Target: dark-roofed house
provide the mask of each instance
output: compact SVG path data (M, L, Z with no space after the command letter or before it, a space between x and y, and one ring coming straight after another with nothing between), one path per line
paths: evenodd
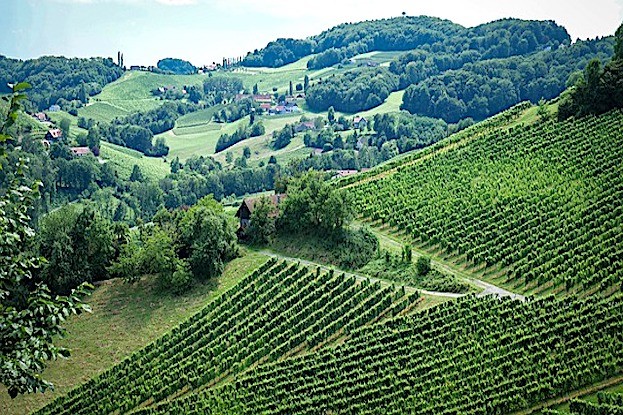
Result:
M361 129L366 128L367 124L367 120L363 117L357 116L353 118L353 127L356 129Z
M61 130L57 128L53 129L50 129L46 134L45 139L49 141L57 141L61 139L63 135Z
M256 205L262 197L258 197L256 198L250 198L244 199L235 215L240 221L239 227L236 233L241 240L244 236L244 231L251 225L251 216ZM266 196L272 204L274 208L270 216L275 218L279 213L278 207L285 198L286 194L274 194L272 195Z

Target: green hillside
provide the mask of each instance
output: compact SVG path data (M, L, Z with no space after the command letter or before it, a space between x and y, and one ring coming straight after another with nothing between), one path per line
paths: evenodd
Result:
M44 408L39 414L81 414L127 412L145 405L150 405L178 395L185 390L200 388L217 384L260 362L274 361L286 355L312 349L329 341L334 341L359 327L383 317L395 316L410 306L419 298L417 293L406 295L404 289L321 271L273 259L246 277L242 281L171 332L126 359L122 362Z
M79 109L78 114L87 118L92 118L98 121L110 121L114 118L138 111L147 111L158 107L162 102L152 94L152 90L165 86L174 86L180 89L187 85L200 85L206 77L199 75L168 75L139 71L128 71L119 79L105 86L100 93L90 98L90 105Z
M544 400L619 374L623 360L620 344L620 333L622 329L623 297L619 295L606 300L557 300L550 298L524 302L500 300L494 297L480 299L468 298L440 305L423 313L394 319L354 331L346 342L335 348L326 348L310 354L258 367L225 386L192 393L170 402L137 411L140 415L225 413L234 414L395 414L415 413L420 414L505 414L528 408Z
M615 111L605 115L564 122L548 121L468 135L470 130L401 164L396 161L395 168L379 174L369 172L366 179L345 181L357 201L360 215L375 224L386 224L424 250L443 253L445 257L482 275L488 280L528 294L579 292L610 292L619 288L623 275L621 265L622 259L623 212L620 203L623 190L622 161L623 112Z
M130 177L134 165L138 165L143 173L148 177L155 179L160 179L170 173L170 164L161 158L147 157L138 151L106 142L101 142L101 148L100 157L108 162L113 164L120 177L126 180Z

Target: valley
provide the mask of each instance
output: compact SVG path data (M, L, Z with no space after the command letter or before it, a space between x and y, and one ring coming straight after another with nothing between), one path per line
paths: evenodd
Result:
M615 415L623 412L623 24L613 35L573 41L567 29L553 20L501 19L469 27L438 18L403 14L399 17L343 23L304 39L279 38L244 55L201 67L179 58L162 58L155 66L125 65L121 50L115 59L44 57L22 60L0 56L0 266L0 413L10 415L159 414L404 414Z

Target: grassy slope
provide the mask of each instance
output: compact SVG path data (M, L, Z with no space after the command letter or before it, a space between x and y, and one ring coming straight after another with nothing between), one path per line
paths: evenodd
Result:
M138 111L146 111L156 108L161 105L162 101L153 96L151 91L159 87L172 85L181 88L186 85L201 85L206 75L166 75L135 71L128 71L119 79L105 86L100 94L91 97L89 105L79 110L78 114L87 118L92 118L98 121L108 122L116 117L120 117Z
M161 158L147 157L138 151L127 148L102 141L100 157L114 164L119 175L128 180L135 164L139 166L144 175L153 179L160 179L170 173L170 165Z
M215 284L197 287L188 295L181 297L166 296L158 293L153 279L145 278L138 284L128 285L119 280L109 280L98 286L88 302L93 306L93 313L73 318L67 323L68 336L59 343L73 350L71 359L52 362L44 374L45 378L52 381L56 386L56 391L43 394L21 396L13 400L8 397L5 390L0 390L0 411L3 415L24 414L41 407L58 396L67 393L70 389L96 375L162 335L176 325L196 312L212 299L233 286L243 277L266 261L267 257L257 253L250 253L229 263L224 273Z
M74 139L81 133L87 134L89 132L84 129L77 126L77 122L78 118L66 112L62 111L56 112L46 112L50 120L55 123L58 128L62 119L68 119L70 122L69 138Z

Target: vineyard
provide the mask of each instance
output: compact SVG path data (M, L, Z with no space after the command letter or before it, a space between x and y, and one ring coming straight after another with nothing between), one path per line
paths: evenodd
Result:
M277 360L283 356L311 349L349 333L361 326L381 318L392 317L411 307L419 297L417 293L406 295L404 288L396 288L327 272L322 273L319 269L312 270L296 264L271 260L168 334L131 356L112 368L43 408L38 414L88 414L125 413L145 405L150 405L194 389L212 386L254 365Z
M447 303L417 314L397 318L356 330L346 342L334 348L324 348L310 354L256 367L227 385L199 392L155 406L141 409L137 413L143 415L172 414L326 414L330 413L349 414L506 414L621 373L623 369L623 296L617 294L605 299L558 299L551 297L523 302L493 297L477 298L470 297Z
M440 250L456 263L465 263L477 270L487 269L490 274L498 273L497 281L513 289L532 294L586 291L611 293L620 288L623 277L623 113L616 111L600 116L565 122L547 121L525 126L520 124L507 129L481 129L463 146L451 141L428 151L383 174L371 172L359 180L354 176L342 182L354 195L361 215L374 223L386 224L412 238L419 247L431 251Z
M600 393L597 394L597 402L591 402L583 400L572 400L570 406L570 415L623 415L623 395L619 394ZM544 410L542 415L564 415L569 413L565 412L553 410Z

